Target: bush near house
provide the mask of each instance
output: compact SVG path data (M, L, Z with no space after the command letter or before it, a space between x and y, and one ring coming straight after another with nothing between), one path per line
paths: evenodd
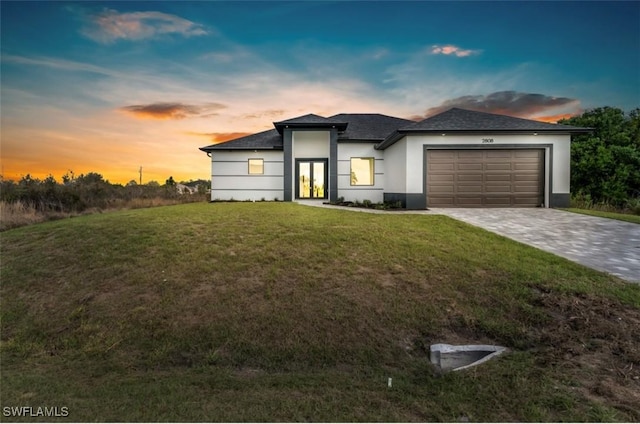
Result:
M640 107L626 114L619 108L603 107L588 111L579 116L559 121L563 124L594 128L593 133L574 136L571 148L571 185L575 206L585 208L600 208L608 206L613 209L624 210L634 213L640 213Z

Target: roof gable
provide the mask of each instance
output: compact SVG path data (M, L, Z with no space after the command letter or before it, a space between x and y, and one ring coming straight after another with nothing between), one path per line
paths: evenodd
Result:
M453 108L446 111L423 120L414 124L399 128L399 132L428 131L536 131L581 132L589 129L559 124L554 124L504 115L474 111L457 108Z
M305 115L289 119L273 123L276 125L302 124L332 123L336 123L340 121L338 121L323 117L318 115L312 114Z
M342 141L347 140L362 140L381 141L400 127L415 123L414 121L380 114L339 114L328 118L348 122L348 126L343 133L339 134L338 140Z
M325 118L321 116L313 114L309 114L298 117L289 119L284 121L274 122L274 126L281 135L285 128L314 128L312 127L321 128L336 128L339 130L344 130L348 124L347 122L329 118Z

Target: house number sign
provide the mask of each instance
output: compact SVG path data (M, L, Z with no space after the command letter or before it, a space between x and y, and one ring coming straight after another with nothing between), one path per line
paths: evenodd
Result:
M492 143L494 142L494 139L492 138L482 138L481 140L483 144Z

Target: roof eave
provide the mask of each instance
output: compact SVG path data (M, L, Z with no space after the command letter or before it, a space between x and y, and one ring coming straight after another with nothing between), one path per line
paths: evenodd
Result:
M402 130L402 133L406 135L421 134L471 134L493 134L497 133L504 134L515 134L519 135L534 134L568 134L589 133L594 131L590 128L576 128L574 129L475 129L471 130L449 129L437 129L429 130L421 129L412 129Z
M401 139L406 135L404 131L402 131L398 130L391 134L384 140L380 143L373 147L377 150L384 150L388 147L394 144Z
M271 147L218 147L220 148L212 147L203 147L198 149L202 151L209 153L215 151L262 151L279 150L283 150L283 147L279 146L275 146Z
M284 129L297 129L303 128L314 129L335 128L339 131L343 131L346 130L348 123L344 122L338 123L289 123L285 124L281 123L273 123L278 133L282 135Z

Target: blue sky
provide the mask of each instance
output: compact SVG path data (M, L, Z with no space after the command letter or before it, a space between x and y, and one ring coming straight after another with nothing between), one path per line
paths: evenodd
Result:
M324 115L373 112L408 118L419 119L455 106L551 121L600 106L614 106L629 110L640 106L640 2L124 2L1 2L2 138L2 172L5 177L61 175L70 169L77 173L96 171L115 183L137 179L139 166L144 167L144 180L209 178L209 162L198 147L272 127L272 122L309 113Z

